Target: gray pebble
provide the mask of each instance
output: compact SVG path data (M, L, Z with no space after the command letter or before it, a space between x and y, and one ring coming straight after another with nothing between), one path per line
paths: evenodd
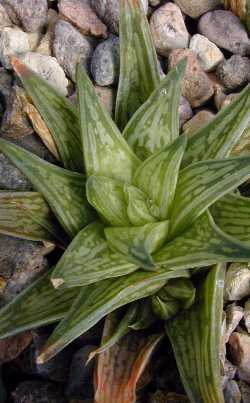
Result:
M190 120L192 118L193 114L193 112L190 104L186 98L182 96L181 97L179 109L179 115L180 127L182 127L186 121Z
M111 32L114 33L118 34L119 30L119 4L120 0L91 0L92 7L93 7L98 15L104 22L108 27ZM147 12L148 8L148 0L141 0L145 12Z
M75 28L69 23L63 20L59 20L55 27L55 32L53 46L53 52L59 63L63 68L67 75L75 82L75 71L77 63L79 59L86 69L87 68L91 58L93 51L93 41L90 37L83 35Z
M119 72L119 38L115 36L111 36L111 37L98 45L95 50L92 57L91 64L91 72L95 81L97 85L104 86L115 84L118 82Z
M230 90L234 90L237 89L250 81L250 61L247 57L243 57L239 55L233 55L230 59L226 60L219 64L217 68L217 75L219 79L226 88Z
M25 31L29 32L33 32L37 31L41 29L46 25L47 21L47 17L48 7L47 0L5 0L5 5L9 6L9 10L11 10L10 18L15 20L12 22L16 23L17 21L21 24Z
M28 191L32 189L32 185L31 184L21 172L2 154L0 154L0 189L16 191L16 190L21 191Z
M215 8L221 4L221 0L174 0L176 4L180 7L183 12L193 18L197 18L208 11L215 9Z
M199 22L198 27L198 31L203 35L216 44L218 47L223 48L235 54L245 55L250 53L250 42L245 28L238 17L234 15L231 11L221 10L217 10L215 11L209 12L202 16Z

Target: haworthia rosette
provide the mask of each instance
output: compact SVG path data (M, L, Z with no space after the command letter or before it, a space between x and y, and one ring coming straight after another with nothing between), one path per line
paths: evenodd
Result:
M164 78L147 100L137 111L130 120L123 131L124 136L130 146L141 160L144 160L156 152L162 150L179 137L179 109L181 89L181 80L183 76L186 65L186 61L182 60L175 69L170 71L166 78Z
M125 126L131 117L137 110L147 99L160 83L160 77L158 61L153 41L150 34L150 30L147 19L143 10L140 0L121 0L120 5L120 76L116 104L115 120L119 128L123 130Z
M80 63L77 69L77 84L80 113L80 121L84 158L86 171L88 176L92 175L105 176L130 182L134 171L138 166L139 160L130 148L99 99L96 93L93 85Z
M167 322L166 329L171 341L178 367L184 387L191 403L224 403L223 395L221 385L220 358L221 331L222 323L223 295L225 271L225 265L218 265L211 269L197 295L195 304L189 310L183 311L178 315Z
M31 70L19 60L14 57L12 59L14 68L21 80L28 94L31 98L53 136L55 142L62 162L65 168L71 170L83 173L84 166L83 161L80 135L79 120L77 110L69 100L63 96L51 85L37 74Z
M85 191L85 177L78 173L69 171L45 161L30 152L3 139L0 139L0 152L4 153L24 174L33 185L36 190L42 194L48 203L58 220L69 236L73 238L81 229L94 219L95 214L89 205L86 198Z

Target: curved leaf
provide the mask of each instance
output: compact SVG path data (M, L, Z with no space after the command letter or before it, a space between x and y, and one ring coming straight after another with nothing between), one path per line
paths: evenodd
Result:
M179 109L181 90L181 82L186 66L186 61L182 60L175 68L169 72L166 78L164 78L147 100L136 112L125 127L123 134L129 145L140 159L144 160L154 153L163 149L179 137Z
M48 272L23 291L12 301L0 310L0 338L2 339L19 333L28 330L59 321L63 318L70 308L74 300L79 293L79 289L59 290L55 290L52 285L49 278L51 272Z
M153 206L152 202L150 206L150 201L146 194L145 194L139 189L134 186L128 185L124 185L124 194L126 199L127 207L127 214L131 223L135 226L141 226L145 224L158 221L156 218L159 213L157 206Z
M77 110L67 98L59 94L55 88L37 74L31 70L17 58L13 57L12 62L14 68L19 77L20 77L25 88L44 120L47 126L52 134L59 152L60 158L63 163L65 168L82 173L84 168L80 136L79 119Z
M228 106L223 109L204 127L203 127L189 140L187 148L183 161L183 166L202 160L217 159L221 159L227 157L236 143L237 143L243 133L249 122L250 116L250 86L247 86L237 98Z
M13 236L37 241L45 240L58 243L62 245L66 243L66 239L63 235L63 231L58 224L48 205L40 194L35 192L0 192L0 233Z
M139 161L122 136L109 114L101 103L93 85L80 63L77 68L77 84L80 113L80 121L84 158L85 166L88 176L92 175L105 176L130 182L134 171L138 167Z
M169 218L169 214L173 204L179 171L180 166L186 145L186 136L182 135L168 147L165 150L155 154L142 163L135 173L133 180L136 186L145 192L154 202L158 206L159 210L158 216L162 220Z
M125 226L130 225L130 223L127 212L127 206L125 201L124 184L123 182L111 178L99 176L92 176L87 179L86 188L87 198L90 204L91 204L104 220L104 221L110 225L117 226Z
M198 217L212 204L221 197L235 189L250 176L250 157L237 158L218 161L204 161L193 164L180 171L179 175L171 218L171 223L170 236L173 237L184 231Z
M129 262L120 254L115 253L110 249L104 236L103 225L97 222L89 225L79 232L67 249L57 264L51 279L54 286L59 287L63 285L67 287L77 287L93 283L109 278L122 276L130 273L138 269L138 265Z
M224 197L215 203L211 208L211 212L216 223L223 231L245 243L250 246L250 199L242 196L238 195L229 194Z
M134 301L141 299L153 294L161 288L169 278L185 277L189 276L187 272L181 270L176 272L169 270L164 270L160 272L137 271L129 275L114 279L109 279L83 288L81 293L73 305L67 316L57 327L39 356L39 363L43 363L51 358L64 348L71 342L92 327L108 314L116 309Z
M177 363L184 387L191 403L224 403L223 395L221 385L220 360L219 349L220 349L224 285L225 269L225 265L219 265L211 269L201 288L198 293L195 304L190 310L181 312L178 316L168 321L166 327L167 333L171 341Z
M116 108L115 119L117 124L122 131L130 118L136 111L146 100L160 83L160 75L157 57L148 22L142 7L140 0L120 0L120 77L116 103Z
M139 265L145 269L154 269L154 263L152 259L151 254L155 252L163 245L167 238L169 227L169 221L161 221L163 222L150 223L140 227L110 227L105 229L105 235L109 245L112 249L125 256L126 256L127 260Z
M202 267L217 263L230 261L235 262L248 262L250 258L250 247L248 247L243 243L221 231L215 224L210 214L206 212L187 230L181 235L177 237L167 244L158 252L153 257L156 265L162 265L167 269L178 269Z
M33 154L3 139L0 139L0 152L4 153L23 173L30 181L36 190L42 194L46 200L62 226L70 237L74 237L83 227L93 220L95 215L88 203L85 194L85 178L83 175L66 170L45 161Z

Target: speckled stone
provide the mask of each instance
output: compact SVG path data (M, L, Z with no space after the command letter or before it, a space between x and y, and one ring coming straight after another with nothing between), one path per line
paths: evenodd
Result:
M197 18L208 11L215 9L217 6L221 5L221 4L220 0L174 0L174 1L181 9L183 13L188 15L193 18Z
M12 68L10 58L12 55L16 55L30 51L29 35L18 28L5 27L1 32L0 39L0 61L5 68L10 69Z
M115 36L111 36L111 37L97 46L93 54L91 62L91 72L94 79L97 85L102 86L106 86L118 83L119 71L119 38Z
M217 75L219 79L226 88L230 90L234 90L238 89L250 81L250 62L249 58L238 55L233 55L231 58L220 63L217 69Z
M41 29L46 25L47 21L47 17L48 7L47 0L5 0L5 3L8 5L12 12L10 17L15 19L15 24L17 21L21 24L25 31L29 32L33 32L37 31Z
M207 72L215 70L218 64L223 61L224 57L223 53L220 50L214 43L208 40L204 35L196 34L191 38L189 48L195 53L200 64L203 70Z

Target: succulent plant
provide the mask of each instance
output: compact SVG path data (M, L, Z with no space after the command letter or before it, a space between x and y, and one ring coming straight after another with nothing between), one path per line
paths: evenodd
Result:
M154 334L156 320L164 327L171 341L184 387L191 402L223 402L220 380L219 350L222 315L224 279L227 262L248 262L250 258L250 199L241 196L237 189L250 175L250 156L231 157L231 150L239 143L250 118L250 88L246 87L235 101L217 114L215 118L188 140L184 134L180 135L178 110L183 76L187 61L183 60L161 81L157 58L146 18L138 0L122 0L120 15L121 69L116 106L115 123L102 106L87 74L79 63L77 72L78 107L74 106L51 86L15 58L11 61L28 94L47 125L46 136L47 143L52 144L59 158L58 165L52 164L1 138L0 149L29 179L36 192L22 193L0 192L0 232L37 241L50 241L65 250L56 265L0 311L0 337L4 338L38 326L59 322L38 358L39 364L48 360L101 320L107 317L102 345L94 354L100 354L97 377L99 382L105 366L114 365L114 358L124 357L116 344L125 335L127 348L136 340L134 352L138 350L139 358L128 364L133 383L128 377L121 378L126 387L119 389L119 393L128 396L128 385L135 384L156 344L162 339L162 332ZM127 400L122 396L112 395L112 383L108 382L105 387L97 386L96 401L134 402L134 388ZM136 330L148 329L146 339ZM105 401L105 393L112 397ZM114 357L110 352L115 347Z

